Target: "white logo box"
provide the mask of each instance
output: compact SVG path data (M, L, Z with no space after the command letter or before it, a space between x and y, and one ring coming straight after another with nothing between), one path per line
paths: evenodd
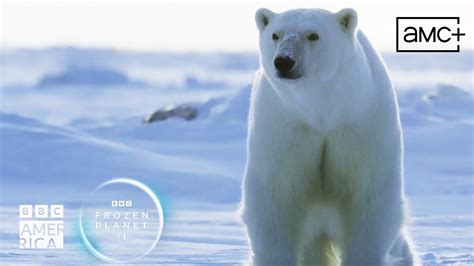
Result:
M64 224L63 220L64 214L64 209L63 205L19 205L19 245L20 249L62 249L64 246Z

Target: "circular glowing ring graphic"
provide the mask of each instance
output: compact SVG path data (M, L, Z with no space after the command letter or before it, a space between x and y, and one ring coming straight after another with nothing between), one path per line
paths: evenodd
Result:
M148 250L143 254L130 260L118 260L105 255L98 251L90 242L85 233L83 226L82 218L83 214L83 208L81 208L79 220L79 224L81 237L87 249L95 256L100 259L104 261L115 263L122 263L131 262L142 258L150 253L155 247L159 241L161 237L163 229L164 219L163 211L160 203L157 197L151 189L147 186L139 181L128 178L115 178L117 179L112 179L103 183L96 188L94 192L108 185L115 184L126 184L131 185L140 189L146 193L152 200L155 206L158 213L159 222L159 226L156 237L154 241Z

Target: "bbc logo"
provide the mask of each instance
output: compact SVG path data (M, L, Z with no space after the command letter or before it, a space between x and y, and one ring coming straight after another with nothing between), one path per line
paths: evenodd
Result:
M63 205L20 205L19 209L20 213L19 217L22 218L63 218L64 212L64 210Z
M64 209L63 205L19 205L19 244L20 249L62 249L64 246L64 224L63 220L64 214Z

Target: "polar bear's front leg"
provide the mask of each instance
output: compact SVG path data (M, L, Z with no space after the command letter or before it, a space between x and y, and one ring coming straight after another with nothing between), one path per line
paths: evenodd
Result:
M265 190L260 190L254 185L246 189L244 200L244 207L242 217L246 225L252 251L251 265L257 265L261 266L272 265L278 266L295 265L296 261L291 238L291 227L285 221L287 217L270 199L264 200L261 194L265 194Z
M374 188L370 194L353 197L351 202L345 206L345 225L346 237L344 246L342 252L342 266L364 266L369 265L380 266L391 265L389 255L390 249L399 236L401 227L403 220L403 202L398 182L389 182L385 183L383 188Z

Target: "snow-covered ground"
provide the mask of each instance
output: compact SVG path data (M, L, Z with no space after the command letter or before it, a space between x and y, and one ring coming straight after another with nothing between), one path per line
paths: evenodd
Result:
M159 194L166 216L164 234L156 249L139 263L200 264L237 264L246 258L248 251L242 227L235 212L240 198L240 184L245 161L246 116L251 85L258 62L257 54L198 54L190 53L170 54L125 52L110 50L65 48L52 48L37 50L2 50L0 100L0 163L1 193L0 264L35 262L45 264L92 263L99 262L82 247L77 230L78 211L85 196L100 183L113 177L128 176L144 182ZM411 230L425 265L474 265L474 126L473 51L452 54L384 54L398 93L405 139L405 187L411 206ZM18 205L26 203L63 203L66 209L66 241L64 251L18 250ZM197 119L189 121L174 118L150 124L143 123L143 119L159 108L184 103L199 110Z

